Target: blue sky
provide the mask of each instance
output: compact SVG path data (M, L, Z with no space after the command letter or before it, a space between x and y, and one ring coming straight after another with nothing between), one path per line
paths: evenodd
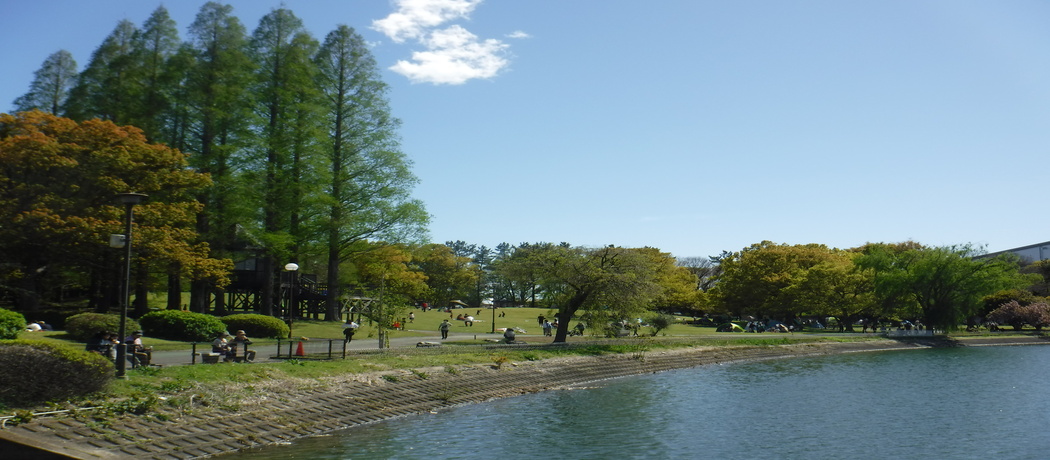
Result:
M886 0L863 2L822 1L584 0L242 0L229 2L250 33L263 15L282 4L293 11L319 40L341 23L353 27L368 40L388 82L393 114L403 120L402 145L422 182L414 191L432 213L432 241L462 240L483 245L544 241L586 245L653 246L680 256L708 256L767 240L787 244L820 243L844 249L870 242L916 241L929 245L972 244L996 251L1050 240L1043 166L1050 140L1050 3L1040 1ZM121 18L140 25L161 2L121 0L23 2L0 1L0 111L9 111L47 55L66 48L82 67ZM182 35L204 2L165 2Z

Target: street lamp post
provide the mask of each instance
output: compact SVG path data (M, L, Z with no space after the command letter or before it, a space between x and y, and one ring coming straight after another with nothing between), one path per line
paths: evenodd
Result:
M286 309L287 322L289 327L289 339L292 339L292 328L294 315L297 308L295 301L297 270L299 269L299 265L293 262L285 265L284 269L289 275L289 284L290 288L289 293L288 306Z
M117 348L116 367L116 378L126 378L126 363L127 346L125 342L126 334L126 324L128 306L130 302L130 279L131 269L132 235L133 207L146 199L148 195L137 193L124 193L116 195L120 202L125 205L125 231L123 237L124 259L124 269L121 287L121 312L118 330L120 344Z

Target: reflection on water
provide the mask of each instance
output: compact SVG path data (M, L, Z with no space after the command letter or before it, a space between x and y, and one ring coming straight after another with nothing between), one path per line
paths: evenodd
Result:
M1046 384L1050 379L1050 346L940 349L854 354L710 366L607 381L581 389L533 394L351 429L338 434L222 458L283 459L367 459L396 458L489 459L494 457L803 459L826 458L965 458L1047 459L1049 411Z

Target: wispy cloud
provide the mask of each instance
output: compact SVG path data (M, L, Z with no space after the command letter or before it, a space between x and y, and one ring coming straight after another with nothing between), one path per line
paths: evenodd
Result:
M409 78L413 83L462 84L475 78L490 78L496 75L510 63L504 56L509 45L495 39L481 39L458 24L438 28L449 21L469 19L470 15L483 0L395 0L397 11L382 19L373 21L372 28L384 34L398 44L411 39L426 49L413 52L410 60L400 60L390 69ZM519 34L528 37L522 31L511 35Z
M516 39L523 39L532 38L530 37L532 36L525 32L521 31L515 31L511 33L506 35L506 37Z

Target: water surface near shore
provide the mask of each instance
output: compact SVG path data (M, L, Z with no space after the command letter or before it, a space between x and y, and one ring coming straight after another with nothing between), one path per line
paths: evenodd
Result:
M299 441L290 445L257 449L220 458L283 459L486 459L494 457L637 458L811 459L816 458L956 458L1047 459L1050 394L1045 387L1050 378L1050 347L1015 346L936 349L862 353L717 365L597 382L571 390L546 392L450 409L437 414L408 417Z

